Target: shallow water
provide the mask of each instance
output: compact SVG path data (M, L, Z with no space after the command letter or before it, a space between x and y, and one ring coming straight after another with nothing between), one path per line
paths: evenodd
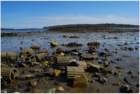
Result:
M129 79L130 84L131 82L131 87L133 87L133 92L138 92L138 88L136 89L135 90L135 85L138 83L139 79L139 50L136 50L135 47L138 47L139 49L139 32L132 32L114 33L103 32L81 33L58 33L54 32L56 33L44 33L36 35L26 36L5 37L2 37L1 40L2 45L1 46L1 50L4 51L14 51L19 52L19 48L22 47L24 48L29 47L34 43L40 44L41 48L49 48L47 49L51 52L55 49L50 48L50 46L49 42L53 40L55 40L60 44L66 44L70 42L76 42L81 43L84 45L81 47L82 51L86 50L88 47L85 45L89 42L97 41L100 42L101 46L99 49L100 52L106 48L109 49L110 52L112 52L111 59L112 60L116 62L111 64L112 67L116 66L120 66L122 68L121 73L122 73L120 78L117 78L113 76L111 76L107 79L109 80L107 84L108 85L103 85L96 82L86 91L83 92L97 92L96 89L100 88L100 91L98 92L117 92L119 91L119 87L117 86L112 86L111 83L115 81L121 79L122 81L124 77L130 78L129 77L127 74L127 72L131 70L132 71L134 76L137 76L133 79ZM121 47L125 47L125 46L134 48L134 50L132 51L126 50L122 50ZM81 37L79 38L70 38L68 37L64 38L63 35L70 36L75 35ZM121 58L123 60L119 61L116 61L117 58ZM117 54L113 53L114 50L117 49ZM129 43L127 44L129 45L124 45L125 42ZM72 92L72 91L73 90L69 91ZM65 48L67 47L62 47ZM96 83L96 88L95 86ZM118 38L115 38L116 37ZM120 45L122 46L119 46Z
M83 48L87 46L85 45L89 42L94 41L98 41L102 44L106 44L103 46L109 46L116 47L117 44L124 44L126 42L130 44L130 46L138 46L138 44L135 44L139 42L138 37L139 39L138 32L132 32L116 33L104 33L100 32L96 33L94 32L92 33L45 33L37 35L25 36L6 37L2 37L1 40L2 45L1 46L2 51L18 51L19 49L19 47L24 47L22 48L29 47L33 44L31 43L36 43L41 45L41 47L48 48L50 48L49 42L52 40L58 40L56 41L60 44L65 44L71 42L75 42L82 43L84 45ZM74 35L81 37L79 38L64 38L63 35L69 35L67 36ZM119 39L114 39L113 37L117 37ZM102 37L104 36L105 38Z

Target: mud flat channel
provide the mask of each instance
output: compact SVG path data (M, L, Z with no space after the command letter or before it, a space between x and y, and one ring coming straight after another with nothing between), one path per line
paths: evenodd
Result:
M91 92L95 93L98 92L103 93L116 92L139 92L139 32L119 32L114 33L104 32L92 32L80 33L52 32L54 33L48 32L50 33L43 33L27 36L14 36L10 37L6 36L1 38L1 48L2 52L16 52L17 56L15 61L10 62L6 60L2 60L2 64L6 64L10 67L16 67L19 72L20 77L29 73L32 74L36 73L40 73L39 71L49 72L49 76L45 74L46 75L38 76L38 75L32 78L28 77L28 79L21 80L18 76L15 82L15 80L11 82L12 87L8 85L2 84L2 92L58 92L87 92L87 93ZM67 82L68 77L67 76L67 71L57 68L57 70L60 70L62 74L58 76L50 75L51 74L48 70L52 69L54 74L55 68L52 68L52 63L55 63L54 59L50 60L50 59L45 60L49 62L49 66L43 68L40 62L44 62L44 60L38 61L36 65L25 64L25 66L17 66L18 61L20 57L19 54L22 50L20 49L29 48L34 44L38 44L40 49L47 49L47 56L49 57L53 56L57 58L58 54L63 54L62 55L73 57L69 61L75 60L73 62L83 61L86 62L87 66L91 66L91 70L88 70L89 67L85 67L88 69L84 69L84 74L86 74L87 80L88 85L85 87L77 88L78 86L73 87L68 85ZM101 45L94 51L91 50L88 44L91 42L97 42ZM51 42L53 41L57 42L57 47L51 47ZM96 52L97 58L95 59L90 57L95 56L92 52ZM33 69L35 72L32 72L28 69ZM96 66L92 66L92 64L96 64ZM63 50L58 50L59 47ZM39 69L36 72L34 69ZM104 59L106 56L108 59ZM67 44L72 43L69 45ZM64 52L62 53L59 52ZM66 67L67 69L67 64Z

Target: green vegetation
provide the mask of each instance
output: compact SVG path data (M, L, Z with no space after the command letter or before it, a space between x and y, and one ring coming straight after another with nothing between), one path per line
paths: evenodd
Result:
M47 29L49 31L54 31L69 32L80 32L78 31L84 32L88 32L86 31L91 32L89 31L94 32L94 31L96 32L100 32L98 31L105 32L103 31L108 32L106 31L113 32L118 32L122 31L120 32L127 31L137 31L139 30L139 26L137 25L122 24L74 24L72 25L60 25L54 26L44 27L44 29Z

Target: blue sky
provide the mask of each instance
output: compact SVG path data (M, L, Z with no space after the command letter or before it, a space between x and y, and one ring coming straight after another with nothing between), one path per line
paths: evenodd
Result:
M15 28L38 28L46 26L54 25L71 24L87 24L106 23L115 23L134 24L138 24L138 19L139 15L138 11L138 1L97 1L93 1L85 2L87 1L81 2L83 1L79 2L72 1L68 2L64 1L60 2L61 1L52 1L54 2L48 1L41 2L39 1L19 1L21 2L15 1L6 1L1 3L1 15L2 27Z

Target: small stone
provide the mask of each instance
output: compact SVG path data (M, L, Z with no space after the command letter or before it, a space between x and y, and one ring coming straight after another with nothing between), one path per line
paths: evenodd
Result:
M138 50L138 47L135 47L135 50Z
M128 49L129 51L133 51L133 48L129 47Z
M119 74L116 72L114 72L114 75L117 76Z
M120 92L125 93L132 93L132 90L129 85L125 84L126 85L122 85L120 88Z
M136 84L137 89L139 86L139 84Z
M118 83L116 82L117 83L112 83L113 86L119 86L120 85L118 81Z
M132 74L132 72L130 71L128 71L127 74Z
M55 89L58 91L63 92L64 90L65 89L61 86L59 86Z
M31 79L30 84L32 87L36 87L37 85L37 81L36 80L32 80Z
M103 77L100 76L97 81L101 83L101 84L105 84L103 83L107 82L107 78Z
M117 69L123 69L119 66L114 67Z
M129 83L126 77L125 76L123 80L127 83Z

